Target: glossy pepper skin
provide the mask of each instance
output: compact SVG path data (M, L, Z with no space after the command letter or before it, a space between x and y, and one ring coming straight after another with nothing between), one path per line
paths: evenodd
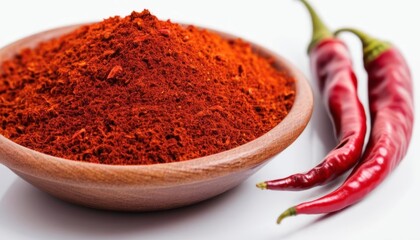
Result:
M361 37L363 43L365 67L368 75L368 86L369 106L371 117L371 134L368 144L361 161L346 180L339 188L327 195L312 201L300 204L285 211L278 219L278 224L284 217L300 214L317 214L335 212L356 203L361 200L381 183L403 159L408 149L413 130L414 114L412 83L412 79L409 68L404 58L398 50L388 43L371 38L357 30L349 29L344 29L337 32L350 31Z
M302 174L295 174L285 178L265 182L257 185L259 187L264 189L279 190L290 190L294 191L307 189L319 185L327 183L341 175L345 172L354 167L360 158L363 148L366 131L366 115L357 93L357 79L354 73L350 54L348 49L344 42L334 37L333 35L325 26L308 3L303 0L303 2L310 12L313 24L313 39L309 48L309 53L312 73L316 79L322 95L324 104L329 114L335 128L335 133L338 140L338 144L334 149L330 151L321 163L307 172Z

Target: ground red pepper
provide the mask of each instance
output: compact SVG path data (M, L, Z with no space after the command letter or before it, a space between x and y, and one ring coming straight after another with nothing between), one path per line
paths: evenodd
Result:
M275 68L271 58L259 56L253 52L249 44L241 40L226 40L216 34L192 26L186 27L166 21L160 21L146 10L141 13L134 12L125 18L113 17L100 22L84 26L59 38L47 41L32 49L25 49L13 58L3 62L0 68L0 133L21 145L55 156L94 163L115 164L146 164L163 163L186 160L211 154L230 149L252 140L270 130L284 118L292 106L294 98L294 79L285 72Z

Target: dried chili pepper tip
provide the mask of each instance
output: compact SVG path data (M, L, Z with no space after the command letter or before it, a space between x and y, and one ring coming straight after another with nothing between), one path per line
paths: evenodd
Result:
M261 189L262 190L266 190L267 188L267 183L265 182L260 182L262 183L258 183L257 182L256 187Z
M361 40L363 47L363 52L364 62L365 64L369 63L375 59L381 54L392 47L392 44L388 42L377 39L359 30L352 28L342 28L335 31L334 34L336 36L343 32L350 32L354 34Z
M297 212L295 207L291 207L289 208L282 213L277 219L277 224L280 224L281 222L284 218L297 215Z

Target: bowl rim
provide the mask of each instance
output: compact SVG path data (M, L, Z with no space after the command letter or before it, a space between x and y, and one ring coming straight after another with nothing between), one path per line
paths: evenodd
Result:
M85 184L96 186L100 183L106 185L133 186L141 182L146 188L159 186L164 187L195 182L205 181L212 178L225 176L235 172L240 172L258 167L290 145L300 134L308 124L313 110L313 95L311 87L303 74L287 60L275 53L248 40L210 28L206 28L195 25L194 26L219 34L226 38L239 38L246 42L251 44L256 54L272 56L277 67L287 71L295 80L295 99L292 107L287 115L282 121L269 131L257 138L240 146L221 152L206 156L178 162L163 163L148 165L112 165L84 162L57 157L36 151L18 144L0 134L0 163L2 163L17 173L21 172L34 177L69 183L69 184L79 182L82 177ZM15 53L24 47L31 47L42 41L64 34L89 23L71 25L55 28L37 33L23 38L1 48L0 54L1 59L5 50ZM11 56L6 54L7 58Z

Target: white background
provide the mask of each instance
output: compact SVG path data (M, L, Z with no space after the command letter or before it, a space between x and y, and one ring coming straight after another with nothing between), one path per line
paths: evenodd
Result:
M257 173L235 189L211 200L189 207L164 212L127 214L91 210L64 203L41 192L15 176L9 169L0 165L0 239L199 239L404 239L420 239L419 219L420 213L420 170L418 120L416 126L409 152L401 164L382 185L360 203L336 214L324 216L301 216L285 219L281 226L275 225L275 219L281 211L292 205L321 196L335 188L339 182L303 192L278 192L257 190L255 183L307 170L318 163L334 143L331 126L320 102L317 88L314 86L315 102L314 114L308 127L296 142ZM200 25L232 33L260 44L284 56L310 77L308 59L305 51L311 34L309 16L300 3L292 0L250 1L192 1L188 0L166 1L85 1L52 1L44 0L30 1L15 0L2 2L0 9L0 47L27 35L58 26L96 20L115 15L127 15L133 10L147 8L160 18ZM420 64L420 40L418 26L420 22L419 3L413 0L340 0L311 0L330 28L352 25L391 41L399 46L412 68L416 97L420 92L419 84ZM360 80L360 95L366 104L366 77L362 67L359 42L348 34L343 36L352 49L356 71ZM420 104L417 96L416 100L417 114Z

